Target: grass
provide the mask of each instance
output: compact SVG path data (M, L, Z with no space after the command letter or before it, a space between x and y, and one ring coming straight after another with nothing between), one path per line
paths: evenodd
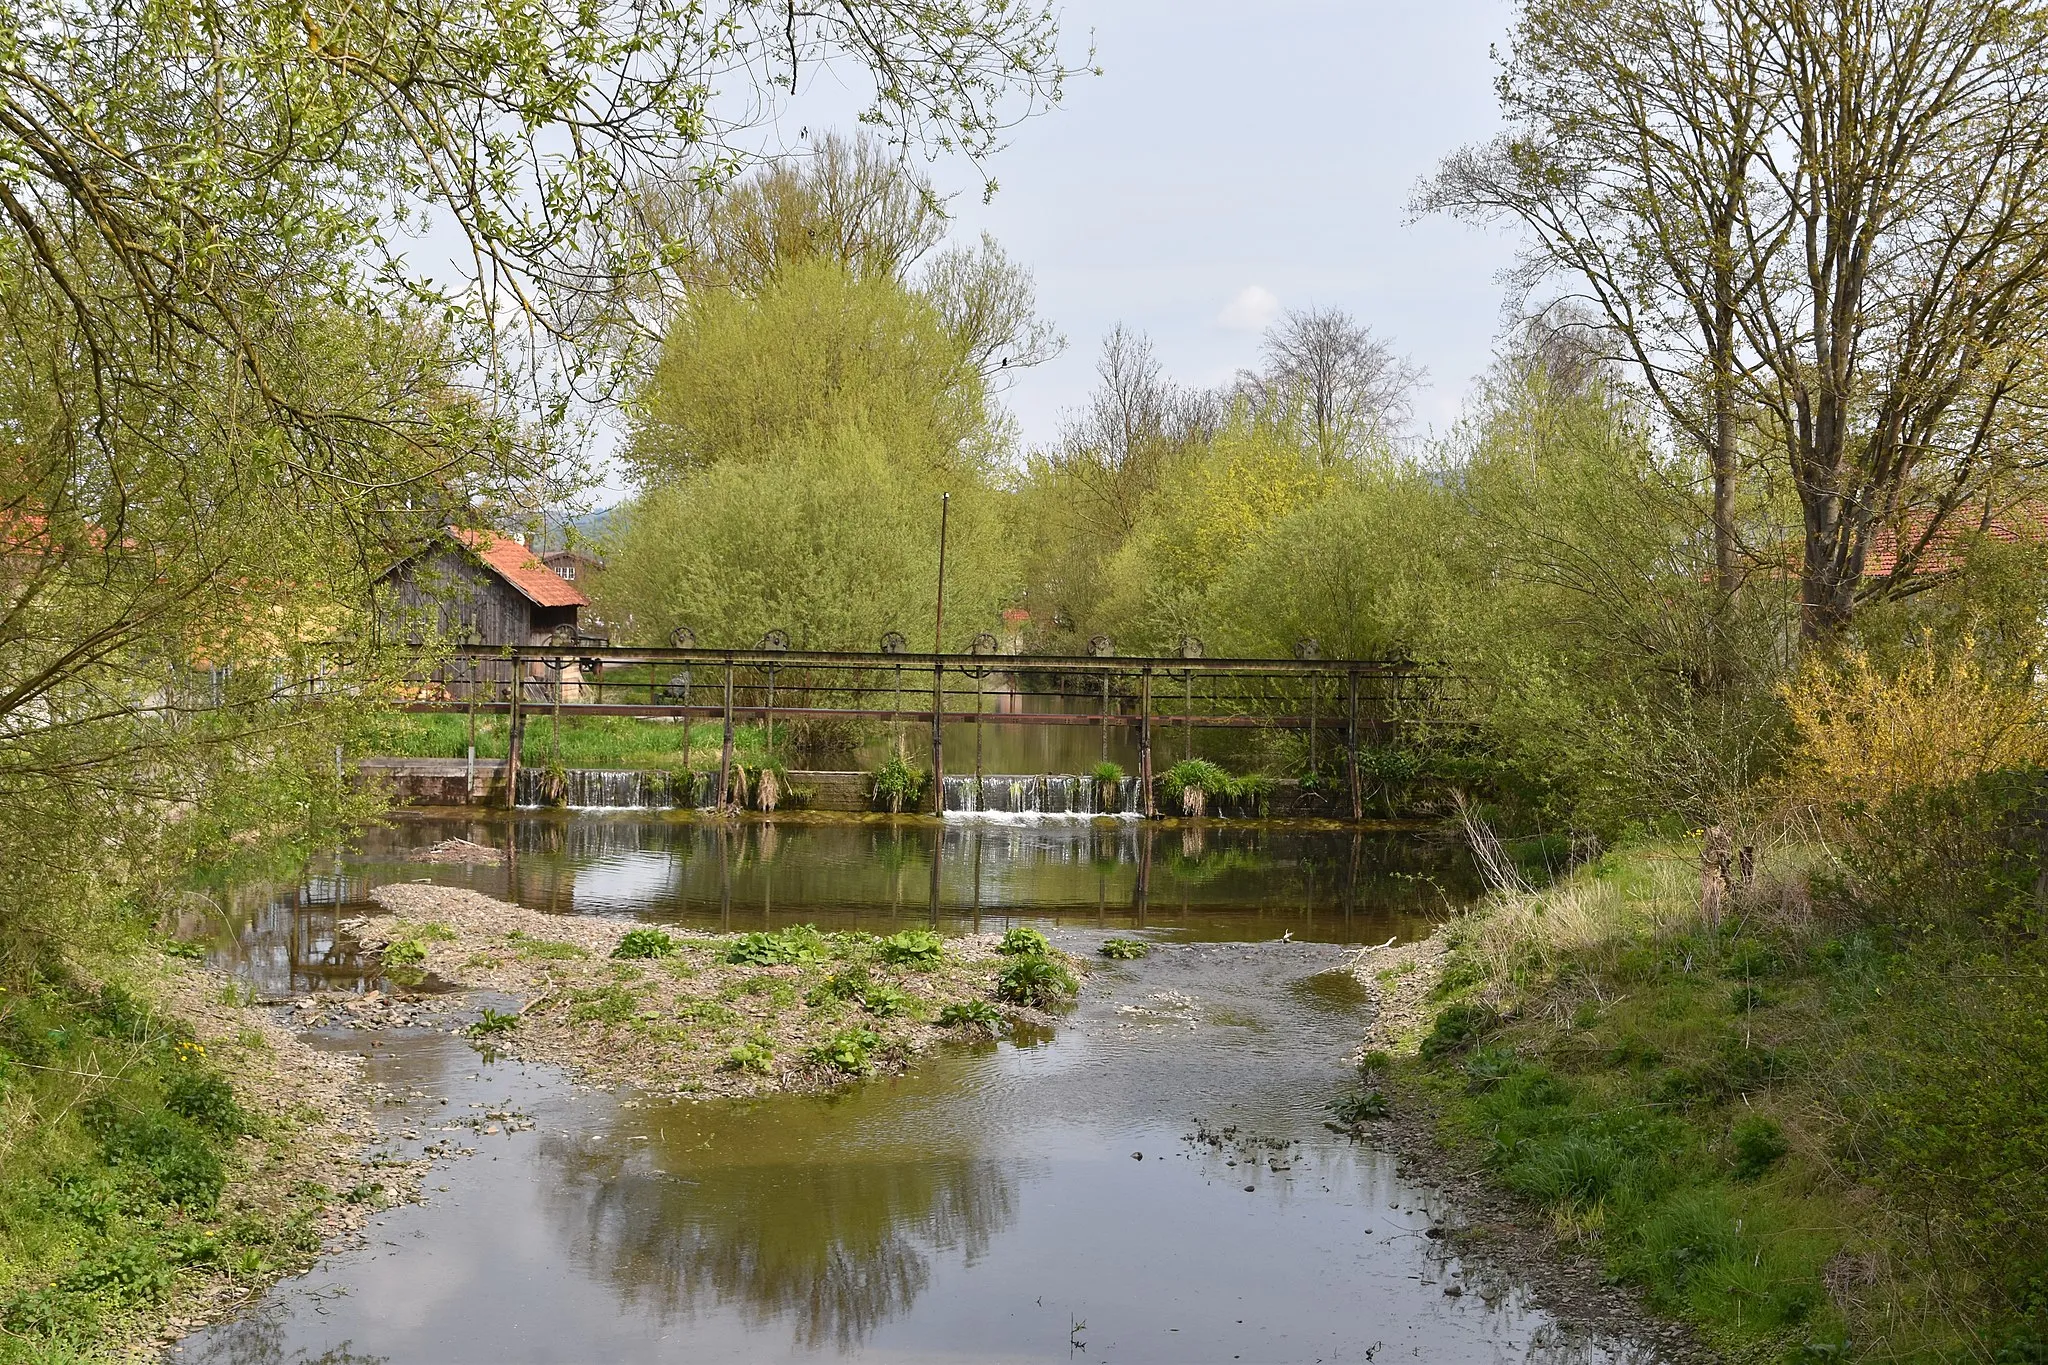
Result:
M244 1107L230 1078L241 1044L204 1045L133 986L91 984L48 964L7 978L0 995L0 1330L0 1362L86 1359L143 1330L182 1293L207 1280L253 1287L280 1267L305 1265L321 1244L315 1221L327 1191L304 1188L280 1203L252 1201L239 1184L252 1152L274 1157L291 1140L288 1128L260 1121Z
M1428 1028L1404 1040L1408 1062L1373 1056L1368 1082L1390 1065L1438 1115L1446 1141L1474 1149L1502 1183L1544 1208L1563 1240L1603 1258L1611 1274L1641 1286L1654 1307L1692 1320L1711 1343L1738 1360L2048 1360L2035 1324L2047 1315L2048 1103L2029 1088L2048 1062L2048 970L2016 971L2010 946L2000 973L1983 973L1954 938L1905 937L1839 912L1814 912L1807 890L1816 859L1808 849L1781 850L1760 884L1717 928L1699 920L1697 850L1667 844L1619 851L1540 893L1496 896L1454 922ZM2029 984L1992 1009L1988 980ZM1377 1096L1370 1090L1339 1102L1352 1107Z
M544 706L528 710L523 752L525 762L537 766L553 761L563 768L605 768L677 771L685 766L685 736L683 724L629 716L564 718L558 736ZM467 755L471 731L467 715L441 713L396 713L384 721L368 742L381 757L461 758ZM689 726L688 769L715 770L723 736L722 722L696 721ZM509 746L509 720L502 715L476 717L475 742L479 759L504 759ZM752 770L767 758L764 726L735 725L735 760Z

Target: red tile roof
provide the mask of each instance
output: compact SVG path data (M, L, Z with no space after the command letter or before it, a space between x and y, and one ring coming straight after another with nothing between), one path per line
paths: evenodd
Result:
M1961 567L1965 537L1978 533L2001 542L2048 543L2048 504L2027 502L1985 521L1980 515L1953 514L1930 539L1915 561L1914 572L1922 574L1942 574ZM1887 577L1897 568L1900 552L1900 536L1893 528L1881 528L1873 535L1865 560L1866 577ZM1905 538L1907 549L1914 547L1924 535L1924 521L1918 526L1908 525Z
M589 600L575 585L559 576L540 562L528 547L507 536L450 527L450 534L478 555L484 563L537 605L550 607L589 606Z

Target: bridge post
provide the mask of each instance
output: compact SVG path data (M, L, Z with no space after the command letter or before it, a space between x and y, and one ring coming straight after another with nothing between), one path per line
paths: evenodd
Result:
M1354 821L1362 819L1362 802L1361 779L1358 761L1358 673L1354 670L1348 673L1348 712L1346 738L1347 775L1350 795L1351 816Z
M723 737L720 767L716 784L716 805L722 816L727 803L729 778L733 755L734 735L733 701L734 695L733 666L727 663L724 674Z
M936 661L933 669L932 728L933 777L932 782L933 814L943 818L943 789L945 770L943 751L943 664Z
M1144 813L1147 818L1155 817L1157 812L1154 794L1152 749L1152 669L1146 668L1141 671L1139 744L1140 754L1140 777L1144 803Z
M520 676L521 662L515 659L510 667L512 673L508 749L504 805L508 810L516 807L516 793L522 753L525 717L522 701L523 686Z

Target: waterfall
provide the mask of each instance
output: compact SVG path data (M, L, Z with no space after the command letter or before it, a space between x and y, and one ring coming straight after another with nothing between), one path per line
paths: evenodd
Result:
M1059 775L985 775L981 777L948 775L943 782L944 811L948 817L1017 822L1057 819L1087 819L1099 816L1135 817L1143 812L1138 779L1131 777L1119 779L1107 810L1100 806L1100 784L1091 776L1063 774Z
M674 774L659 770L567 769L562 772L564 788L560 805L570 809L663 809L699 805L691 788L705 786L700 774ZM518 775L517 805L524 807L539 807L556 804L546 800L547 774L544 770L523 766Z

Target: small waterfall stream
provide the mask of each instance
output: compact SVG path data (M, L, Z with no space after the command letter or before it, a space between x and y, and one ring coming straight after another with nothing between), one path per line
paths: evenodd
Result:
M518 774L517 805L524 807L561 806L572 809L666 809L702 806L709 798L690 788L708 787L707 773L673 773L657 770L572 769L562 771L563 788L560 801L550 800L549 774L544 770L525 766Z
M1095 817L1105 815L1134 817L1142 812L1139 779L1130 776L1118 780L1104 809L1102 785L1092 776L1051 774L1043 775L949 775L943 780L944 809L947 816L1021 820Z

